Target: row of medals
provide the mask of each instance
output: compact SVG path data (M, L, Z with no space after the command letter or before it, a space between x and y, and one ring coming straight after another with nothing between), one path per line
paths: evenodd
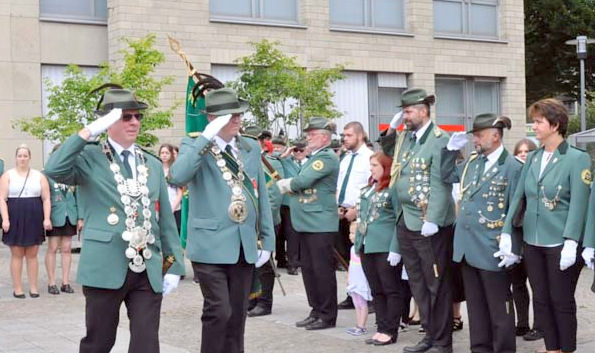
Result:
M149 190L146 185L148 180L148 168L143 164L137 165L137 179L126 179L120 172L120 168L113 160L110 165L111 170L117 183L117 189L121 196L120 200L124 206L124 211L127 217L125 221L126 230L121 235L122 239L130 244L125 251L125 256L130 259L129 267L133 272L138 273L145 271L146 267L145 260L152 258L152 252L146 245L155 243L155 237L151 232L152 225L150 221L151 213L150 208ZM106 218L109 225L116 225L119 221L119 217L115 212L115 208L110 208L110 215ZM142 209L143 221L141 226L137 225L137 218L138 214L139 200L142 205ZM135 154L140 154L137 150ZM143 157L137 160L143 160Z
M421 207L422 204L427 204L427 200L429 195L430 190L429 179L429 170L424 158L416 158L411 161L410 168L410 175L409 179L410 185L408 192L411 197L411 201L418 207Z
M231 197L230 204L228 207L228 214L231 220L238 223L241 223L245 221L248 215L248 210L246 202L246 197L243 193L242 186L244 180L243 163L240 158L236 158L238 165L238 172L237 179L232 177L234 176L227 166L225 160L222 156L222 151L216 143L211 146L211 151L220 170L223 178L231 190Z
M386 203L381 201L381 199L384 200L388 197L388 192L380 192L375 194L370 198L367 213L362 221L361 214L361 206L359 201L356 206L358 216L357 220L358 228L360 234L365 235L367 231L368 224L370 224L378 218L379 214L378 209ZM362 192L362 197L365 192L369 190L369 189Z
M497 204L497 208L500 210L504 210L505 206L504 202L505 196L503 192L506 188L508 183L504 180L504 176L500 176L497 180L492 180L487 193L482 194L482 199L496 198L500 201ZM504 220L506 217L506 213L502 212L499 219L488 219L480 210L478 211L479 217L478 222L485 225L489 229L493 229L502 228L504 224ZM485 202L489 205L485 208L490 213L494 211L494 202ZM482 177L482 181L489 177L489 172ZM491 172L496 172L495 167ZM475 180L472 184L476 185Z

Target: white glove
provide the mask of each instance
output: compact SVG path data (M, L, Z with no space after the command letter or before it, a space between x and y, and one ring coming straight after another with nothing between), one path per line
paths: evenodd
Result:
M269 261L271 253L270 251L264 250L258 250L258 258L255 264L255 267L258 268L262 267L265 263Z
M560 266L560 270L563 271L575 264L576 260L578 243L576 241L569 239L564 240L564 245L561 251Z
M422 235L426 237L431 236L437 233L438 231L438 227L435 223L427 221L424 221L422 226L421 233Z
M162 291L164 296L170 293L173 289L177 288L180 280L180 276L179 275L171 274L165 274L164 278L163 279L163 289Z
M454 151L462 149L468 142L467 135L466 137L466 132L456 132L452 134L446 147L450 151Z
M105 131L117 121L121 118L122 109L118 108L114 108L107 114L97 119L86 126L86 128L91 132L91 137L95 137L99 135Z
M207 125L201 135L209 140L216 136L225 125L231 120L232 114L225 115L219 116L207 124Z
M387 261L391 264L389 265L393 267L398 265L397 264L401 261L401 255L397 253L393 252L389 252L389 254L387 258Z
M402 117L403 113L401 110L400 112L396 113L389 124L391 128L396 130L398 128L401 123L403 119Z
M507 268L520 261L520 257L516 255L511 253L511 254L504 256L503 257L501 261L499 262L498 267L502 267L504 266ZM497 256L498 252L494 254L495 258L500 256Z
M590 247L586 247L582 252L582 256L585 262L586 266L592 270L594 270L595 268L594 260L595 254L595 248Z
M288 178L286 179L282 179L278 181L277 180L277 185L282 195L286 193L291 192L290 184L292 179L293 178Z
M493 254L494 257L504 257L508 256L512 254L512 244L511 235L507 233L503 233L500 235L499 246L499 251Z

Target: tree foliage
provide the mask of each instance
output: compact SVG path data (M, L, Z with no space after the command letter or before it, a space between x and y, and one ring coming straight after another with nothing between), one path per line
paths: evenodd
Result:
M44 116L38 116L31 118L23 118L13 122L13 127L26 132L40 139L45 139L55 142L61 142L90 122L96 119L94 112L102 92L92 95L88 95L92 90L108 82L118 84L134 92L138 100L145 102L149 107L144 113L144 117L137 143L142 146L153 146L158 142L158 138L151 131L172 126L171 119L178 103L168 109L159 109L158 97L163 87L172 83L174 78L168 76L160 79L152 77L156 67L165 60L164 54L153 48L156 38L154 34L150 34L145 37L136 40L128 39L122 39L128 46L120 51L123 64L120 69L106 63L102 64L98 73L88 78L77 65L69 65L66 70L64 82L55 86L48 77L44 81L48 93L48 113Z
M339 65L326 69L318 69L307 70L298 64L296 58L287 56L278 48L279 42L264 40L258 43L253 42L249 43L256 51L252 54L236 60L241 76L228 85L237 90L239 96L249 102L251 114L256 118L255 123L262 128L269 129L279 127L288 130L286 126L305 123L310 117L320 116L332 119L342 116L340 112L336 110L332 101L333 94L330 90L331 83L343 78L342 71L344 67Z
M542 98L563 94L576 98L580 95L579 63L576 54L576 47L564 44L566 40L574 39L579 35L585 35L591 38L595 38L595 0L525 0L525 46L527 105ZM589 56L585 63L586 90L595 90L595 45L591 44L588 48Z

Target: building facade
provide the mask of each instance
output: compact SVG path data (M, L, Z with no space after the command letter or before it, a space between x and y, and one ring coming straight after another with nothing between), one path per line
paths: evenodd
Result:
M280 49L308 68L344 65L346 78L333 84L334 102L343 115L337 122L339 130L349 121L361 121L373 140L396 111L401 93L409 87L421 87L438 97L432 113L438 124L451 131L463 130L471 125L473 115L491 111L508 116L513 120L513 131L505 136L508 147L525 135L525 116L524 21L523 2L515 0L196 0L79 0L77 6L66 0L0 0L0 118L4 127L0 132L0 154L10 167L17 146L25 141L33 148L34 166L41 167L48 146L10 127L13 119L43 114L45 101L44 79L59 83L66 65L72 63L83 66L91 75L99 63L106 61L119 65L122 37L137 38L153 32L158 36L157 48L166 54L166 62L157 68L156 76L175 76L175 83L165 88L161 98L161 105L168 106L185 97L186 69L179 56L170 50L166 36L171 35L180 41L187 56L199 71L210 73L224 81L236 78L235 59L252 53L249 43L267 39L280 42ZM174 128L158 132L162 141L177 143L184 134L184 113L181 107L174 116Z

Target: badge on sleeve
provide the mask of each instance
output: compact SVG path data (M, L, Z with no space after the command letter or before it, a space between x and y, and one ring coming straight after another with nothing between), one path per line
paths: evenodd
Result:
M324 162L320 160L317 160L313 162L312 167L315 171L319 171L323 169L324 167Z
M589 169L584 169L581 173L581 177L582 181L587 185L590 185L592 181L592 175Z

